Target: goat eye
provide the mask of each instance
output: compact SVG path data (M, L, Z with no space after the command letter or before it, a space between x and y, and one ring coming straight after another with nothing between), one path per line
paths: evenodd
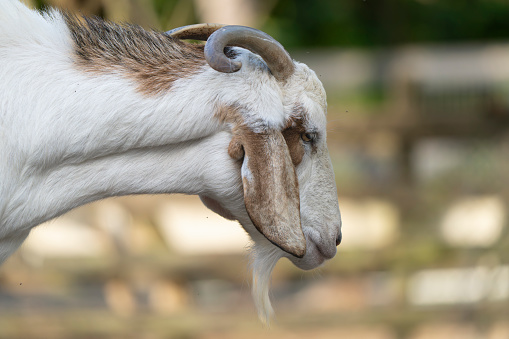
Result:
M301 134L301 138L304 142L308 143L314 141L314 139L317 137L312 133L303 133Z

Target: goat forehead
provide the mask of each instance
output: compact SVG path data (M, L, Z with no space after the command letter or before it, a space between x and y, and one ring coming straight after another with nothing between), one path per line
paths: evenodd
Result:
M297 92L298 90L305 94L306 97L320 105L323 111L325 111L327 106L326 101L326 93L323 85L314 71L310 69L307 65L295 61L296 68L294 84L298 86Z
M320 131L325 129L326 125L326 115L327 109L326 94L322 84L314 72L304 64L296 62L296 72L287 85L285 89L285 93L286 105L290 106L293 111L293 115L302 118L306 121L306 129Z
M325 132L327 120L326 117L326 109L323 108L321 104L315 101L308 98L308 100L303 100L303 105L306 116L306 123L308 130L313 130L321 132Z

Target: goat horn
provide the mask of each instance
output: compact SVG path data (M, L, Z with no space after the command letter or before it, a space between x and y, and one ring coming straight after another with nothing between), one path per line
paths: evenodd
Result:
M201 24L189 25L173 29L164 33L170 36L179 39L190 39L206 41L212 33L225 26L226 25L220 24L212 24L207 23Z
M261 31L249 27L232 25L220 28L210 35L205 46L205 58L211 67L220 72L230 73L238 71L243 64L239 61L234 61L228 58L224 53L224 48L228 46L238 46L249 50L261 56L264 60L271 72L277 80L283 81L293 74L294 70L294 65L290 56L281 44L269 35Z

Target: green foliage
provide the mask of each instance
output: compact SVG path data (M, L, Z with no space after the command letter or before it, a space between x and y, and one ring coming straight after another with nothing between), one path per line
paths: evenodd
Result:
M286 47L315 46L375 46L394 45L410 43L497 40L509 38L509 21L507 17L509 2L500 0L450 0L446 1L430 0L319 0L311 2L306 0L280 0L273 11L271 19L268 23L266 29L278 33L278 38Z
M370 47L377 46L390 46L411 43L471 41L488 41L509 39L509 21L506 16L509 11L509 2L504 0L351 0L272 0L276 3L273 9L263 15L267 15L267 19L261 28L277 38L286 48L343 46L347 47L356 46ZM166 29L199 21L192 0L131 0L137 5L132 8L142 8L151 13L150 19L157 18L159 26ZM61 0L59 5L72 4L74 9L82 7L87 1L79 1ZM33 0L33 4L36 8L41 9L55 2L47 0ZM103 0L103 6L107 2L116 0ZM92 13L101 16L105 13Z

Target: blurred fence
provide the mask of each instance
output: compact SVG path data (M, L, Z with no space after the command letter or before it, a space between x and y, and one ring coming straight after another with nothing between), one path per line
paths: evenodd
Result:
M245 338L256 337L293 338L298 333L323 338L509 338L509 235L507 223L509 156L509 44L458 46L418 46L386 51L336 50L293 51L292 55L315 70L325 84L329 98L329 146L335 170L344 225L344 239L336 258L319 270L320 274L299 272L286 261L279 263L274 274L274 298L280 325L270 333L260 330L249 296L249 274L245 255L250 242L239 227L206 211L195 197L129 197L88 205L36 229L24 247L0 269L0 338L119 338Z

